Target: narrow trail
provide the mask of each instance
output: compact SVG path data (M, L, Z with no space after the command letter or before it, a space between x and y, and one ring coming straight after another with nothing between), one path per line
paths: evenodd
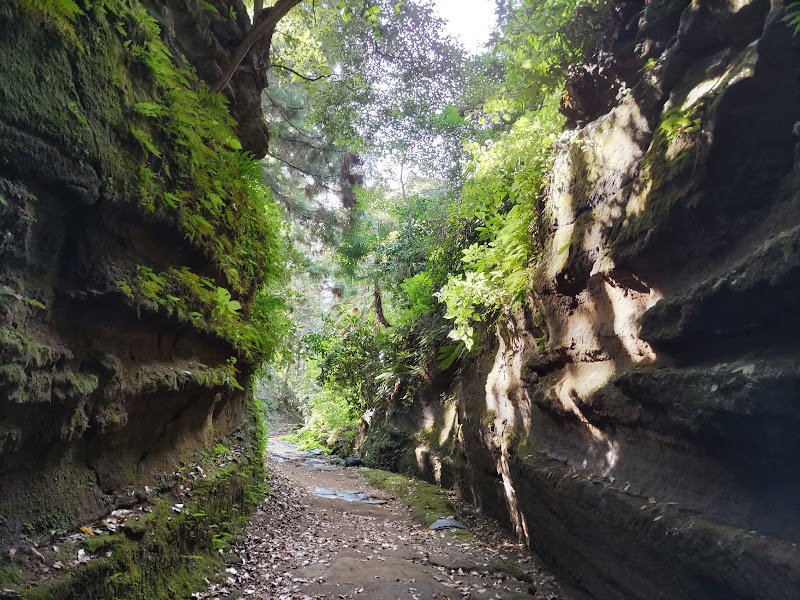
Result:
M225 582L211 586L210 591L195 597L214 599L261 598L281 600L330 599L420 600L493 599L573 600L524 547L503 533L495 523L475 517L463 519L477 537L458 536L453 532L430 531L414 520L408 508L400 500L370 486L357 469L343 467L326 458L300 451L287 442L272 437L269 443L269 484L271 491L252 519L244 539L236 545L229 559ZM373 504L318 496L321 487L329 491L358 491Z

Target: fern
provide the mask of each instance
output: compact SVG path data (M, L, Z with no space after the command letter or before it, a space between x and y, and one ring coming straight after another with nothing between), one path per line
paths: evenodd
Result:
M162 156L160 151L154 144L150 135L146 132L140 129L131 126L131 132L145 151L159 158Z
M174 225L198 248L208 256L221 280L213 282L182 269L158 273L144 267L116 287L129 299L156 304L172 316L210 330L226 339L251 362L259 362L281 344L278 339L287 307L276 297L258 291L267 284L277 288L276 282L282 278L287 251L280 209L263 182L261 166L242 147L234 132L235 125L223 94L213 94L181 57L175 57L162 36L161 27L141 0L10 0L15 9L51 24L63 38L90 52L105 51L94 47L90 28L104 21L117 36L119 48L127 55L123 70L143 74L141 89L151 91L122 107L129 121L130 140L135 139L143 153L130 158L138 163L138 208ZM83 126L89 125L78 103L70 102L66 107ZM206 9L213 10L213 4L203 2Z
M74 0L13 0L19 9L32 14L40 18L48 19L53 23L55 27L74 42L78 42L73 25L76 19L84 13Z
M787 23L794 28L794 34L797 35L800 31L800 0L795 0L789 3L786 10L787 12L785 19Z

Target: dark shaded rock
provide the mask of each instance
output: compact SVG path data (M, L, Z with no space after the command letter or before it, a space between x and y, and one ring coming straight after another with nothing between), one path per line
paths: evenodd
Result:
M622 90L633 87L640 79L642 64L635 52L635 40L638 16L644 6L637 0L632 0L615 5L608 12L603 26L604 33L600 46L584 64L571 68L566 80L560 111L565 115L571 125L584 124L596 119L610 111L616 103Z

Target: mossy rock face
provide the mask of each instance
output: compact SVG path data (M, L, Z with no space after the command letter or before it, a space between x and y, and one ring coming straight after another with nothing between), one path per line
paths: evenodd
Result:
M122 291L134 287L143 267L179 273L210 295L227 288L246 306L268 273L278 273L280 261L265 245L245 253L238 240L278 236L277 209L264 188L250 196L240 192L251 187L239 159L245 158L223 97L210 95L182 51L202 37L202 54L224 62L227 51L208 30L191 30L182 21L203 10L196 3L92 2L68 25L46 15L56 3L38 3L40 10L25 11L26 2L11 1L0 6L0 187L0 355L0 549L16 546L23 524L32 523L35 533L91 522L113 508L172 476L183 462L241 427L253 358L233 334L226 337L210 324L182 318L152 298L149 304ZM237 207L215 221L200 205L209 190L176 166L186 164L189 150L164 116L143 114L142 103L156 104L219 126L218 130L187 128L208 151L197 172L220 182L223 210ZM185 213L207 216L214 226L203 242L187 234ZM161 71L183 79L179 84L160 81L147 53L155 45L161 50ZM131 128L148 132L161 154L148 152ZM165 191L180 192L181 207L162 204ZM188 315L196 289L179 290ZM230 322L247 322L247 310L241 309ZM246 268L229 268L222 268L223 258ZM227 14L211 17L235 27ZM156 300L177 291L161 289ZM177 110L187 101L196 111ZM158 12L158 22L147 12L150 6Z
M19 365L13 364L9 364L0 366L0 389L7 390L14 390L24 385L27 381L27 376L24 370Z
M410 509L415 519L425 526L429 526L439 519L457 517L457 511L444 492L440 487L409 476L375 469L364 468L360 469L370 484L394 496ZM457 529L450 532L457 537L467 539L474 537L470 532Z
M247 520L247 516L263 497L265 486L265 431L254 400L248 407L248 419L242 431L225 441L226 447L236 449L238 460L219 468L213 455L206 455L204 474L179 501L168 495L154 501L149 513L127 519L120 533L99 535L86 538L74 549L61 549L71 555L79 547L92 557L89 563L75 567L69 564L63 573L53 573L55 578L31 586L29 575L12 566L0 567L0 580L27 600L105 600L110 598L138 600L170 600L189 596L206 588L206 579L215 577L224 565L223 554ZM183 506L174 508L177 501Z
M68 187L84 202L93 203L100 193L101 179L118 190L133 191L133 178L139 171L127 148L135 148L125 118L125 107L129 110L135 99L134 83L126 70L124 52L107 20L99 19L78 33L86 45L82 51L67 43L54 43L53 36L32 17L16 14L13 19L0 20L0 51L4 57L0 70L0 97L3 103L0 122L0 153L11 158L14 169L21 174L32 174L55 183L62 182L66 173L72 173ZM131 140L120 144L120 135Z

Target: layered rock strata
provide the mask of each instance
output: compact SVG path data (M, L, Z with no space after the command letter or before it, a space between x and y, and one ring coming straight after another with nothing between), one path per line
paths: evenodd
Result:
M515 322L498 324L481 356L470 362L451 386L444 385L408 407L389 407L375 417L364 447L367 457L395 467L413 469L456 488L484 510L504 521L595 599L705 599L796 598L800 587L800 390L797 297L800 292L800 168L797 149L800 114L800 49L780 2L664 1L619 9L625 16L601 57L607 69L588 69L569 82L571 120L584 124L563 135L542 211L544 250L527 307Z

